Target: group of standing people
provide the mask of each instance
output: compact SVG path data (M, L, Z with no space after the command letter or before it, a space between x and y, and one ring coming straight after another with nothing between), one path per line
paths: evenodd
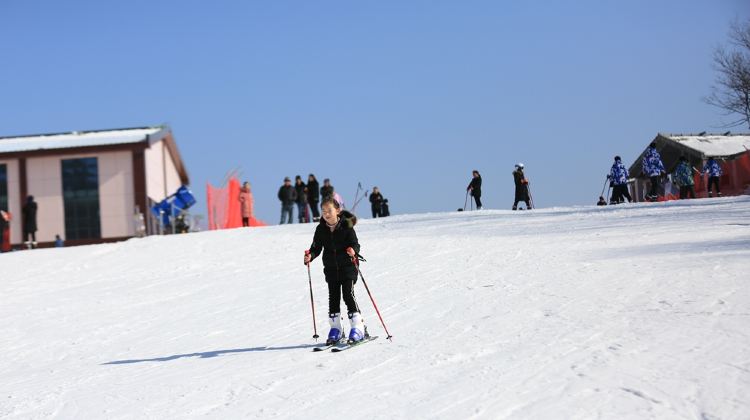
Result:
M512 173L515 186L515 197L512 210L518 210L518 203L523 201L526 205L526 209L532 209L532 201L529 186L529 182L525 175L523 163L517 163ZM481 198L481 194L482 178L478 170L472 170L472 178L466 189L467 193L467 198L470 193L475 202L477 210L483 209ZM465 210L466 202L464 208L458 210Z
M307 183L303 182L302 177L298 174L293 185L289 177L285 177L283 185L279 189L277 196L281 203L281 215L280 224L291 224L293 220L293 211L296 206L299 223L320 222L319 203L330 199L335 200L343 207L342 201L328 178L324 179L322 187L313 173L308 175ZM384 199L378 188L374 187L369 199L371 204L373 218L389 216L388 200Z
M713 197L713 187L716 191L717 196L721 196L719 180L722 174L721 167L714 157L708 157L702 171L692 167L685 156L680 156L677 166L671 175L671 182L679 188L679 199L695 198L695 187L694 173L708 175L707 187L708 197ZM665 180L669 183L669 177L659 153L656 149L657 145L653 142L646 151L642 160L642 174L650 179L649 189L644 198L648 201L658 201L657 187ZM629 203L633 201L628 189L629 176L628 171L622 162L620 156L615 156L610 172L607 176L612 190L612 196L609 204L616 204L623 203L626 198ZM598 205L607 205L604 197L600 195Z

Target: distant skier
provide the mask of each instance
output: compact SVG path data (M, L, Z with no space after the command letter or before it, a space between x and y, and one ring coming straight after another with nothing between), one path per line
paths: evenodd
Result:
M23 218L23 240L29 249L36 248L37 245L35 232L37 231L37 210L38 208L33 196L29 195L27 201L22 210Z
M597 206L605 206L608 204L603 196L600 196L598 202L597 201Z
M307 193L308 203L310 207L312 214L312 218L313 222L319 222L320 218L319 210L318 205L320 198L319 184L314 174L310 173L308 177L307 189Z
M354 293L354 285L357 279L357 270L352 260L359 253L360 247L354 227L357 221L356 216L347 211L343 211L337 201L329 197L321 205L322 219L316 228L309 252L305 253L304 262L306 266L322 252L325 278L328 285L329 297L329 319L330 329L326 344L331 345L343 339L344 335L341 319L340 302L342 295L347 308L350 330L348 336L350 342L362 341L367 335L367 330L364 324Z
M383 217L382 214L383 197L379 190L378 186L374 186L372 192L370 195L369 200L371 203L372 218Z
M685 156L681 156L673 174L672 178L679 188L679 195L680 199L695 198L694 183L693 172L694 170L687 160Z
M302 180L300 175L295 176L295 183L296 201L298 212L298 219L299 223L308 223L307 214L307 187Z
M721 167L717 161L713 157L709 157L706 163L703 168L703 172L709 176L707 185L708 197L712 197L712 185L715 185L718 198L722 196L720 189L720 177L723 175Z
M467 187L467 191L469 191L471 196L474 198L476 205L477 210L482 210L481 195L481 190L482 180L481 176L477 170L472 170L472 179Z
M515 198L512 210L517 210L518 203L521 201L525 202L527 210L532 208L530 202L530 198L528 186L528 182L523 171L524 169L524 163L519 163L515 165L515 169L512 174L514 179L515 187Z
M291 180L287 177L284 178L284 184L280 188L277 195L282 205L280 224L284 224L286 219L286 223L291 224L293 219L293 210L297 197L295 188L291 184Z
M647 200L654 201L658 199L657 187L659 183L659 178L666 173L664 166L659 153L656 149L656 143L652 142L646 152L642 160L642 172L650 178L651 185L647 196Z
M327 177L324 181L323 187L320 188L320 194L322 201L324 201L334 196L334 188L331 184L329 179Z
M627 198L628 202L632 202L632 198L629 193L628 188L628 181L629 175L627 170L621 160L620 156L614 156L614 162L607 177L610 181L613 188L612 198L611 196L610 204L616 204L623 203L625 198Z

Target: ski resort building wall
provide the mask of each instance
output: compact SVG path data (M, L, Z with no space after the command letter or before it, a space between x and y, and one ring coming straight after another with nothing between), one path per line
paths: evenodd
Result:
M123 129L7 137L0 138L0 167L4 174L6 196L0 201L12 215L10 226L10 242L17 247L22 245L22 209L28 195L34 196L38 206L36 235L39 246L53 246L56 235L60 235L68 245L75 245L108 242L125 239L135 235L135 211L147 214L151 204L162 200L182 185L189 185L189 178L169 127L144 127ZM90 171L82 176L91 178L92 209L93 225L98 224L98 229L84 230L75 234L66 231L66 212L65 173L71 173L67 166L82 167L88 165ZM77 194L68 186L68 196ZM155 224L151 224L149 234L155 230Z

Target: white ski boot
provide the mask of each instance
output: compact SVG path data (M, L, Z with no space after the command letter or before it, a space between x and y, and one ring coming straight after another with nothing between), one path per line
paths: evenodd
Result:
M348 340L351 343L357 342L363 340L368 336L366 328L364 324L362 316L359 312L348 313L351 328L350 329Z
M329 314L329 320L330 328L326 342L326 345L331 345L335 344L340 341L344 337L343 330L341 322L342 318L340 313L333 314Z

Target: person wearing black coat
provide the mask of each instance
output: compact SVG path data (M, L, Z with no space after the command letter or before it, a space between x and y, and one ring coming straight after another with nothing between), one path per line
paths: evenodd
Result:
M297 196L296 201L297 206L298 210L298 217L299 223L308 223L307 204L307 187L302 180L300 175L297 175L295 179L295 191Z
M369 200L371 203L372 217L375 218L379 217L383 217L382 212L383 196L379 191L378 187L373 187L373 191L370 195Z
M521 162L515 166L513 173L515 188L515 200L513 205L512 210L517 210L517 206L520 201L525 202L527 210L531 209L528 186L528 181L525 177L523 170L524 166Z
M291 180L287 177L286 177L283 184L280 188L277 194L282 206L280 224L284 224L286 219L286 223L291 224L293 219L293 210L297 197L296 190L291 184Z
M470 183L467 187L467 191L470 191L471 196L474 198L476 204L477 210L482 210L481 195L481 190L482 180L481 176L477 170L472 171L472 179Z
M333 198L334 192L334 188L330 183L330 181L328 178L324 179L324 183L323 187L320 188L320 192L321 198L324 201L330 198Z
M310 207L312 214L313 218L313 222L319 222L320 216L318 208L318 204L320 200L319 184L314 174L309 174L307 186L307 195L308 203Z
M316 228L310 249L305 252L304 262L306 265L322 254L325 279L328 285L329 297L329 323L331 327L326 344L334 344L345 337L341 323L340 301L342 296L346 306L351 327L348 337L350 341L360 341L366 337L366 330L354 292L354 285L357 279L357 269L353 261L359 253L360 247L356 233L353 229L358 219L353 214L342 210L337 202L333 199L327 199L321 204L322 214L322 219Z
M35 234L37 230L37 204L34 200L33 196L28 196L27 201L22 210L23 218L23 239L29 248L36 247L37 244Z

